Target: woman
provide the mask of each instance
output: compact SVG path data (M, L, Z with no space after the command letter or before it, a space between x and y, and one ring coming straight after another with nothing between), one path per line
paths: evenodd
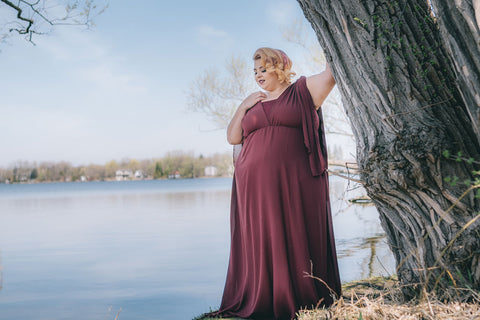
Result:
M321 113L317 111L335 84L329 66L322 73L309 77L301 77L291 85L291 61L283 51L270 48L259 48L253 56L255 80L264 91L255 92L246 98L238 108L227 130L227 141L232 144L244 144L236 162L232 192L231 215L231 247L229 267L221 306L218 312L211 314L218 316L231 316L256 319L292 319L300 308L332 304L332 295L340 295L341 289L336 258L328 192L327 160Z

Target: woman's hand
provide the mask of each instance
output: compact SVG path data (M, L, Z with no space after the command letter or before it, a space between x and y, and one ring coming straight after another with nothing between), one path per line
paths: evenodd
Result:
M241 103L238 109L241 109L245 111L245 112L249 109L251 108L260 101L264 100L267 97L265 93L261 91L259 91L251 94Z
M237 109L227 129L227 140L230 144L234 145L242 143L243 137L243 132L241 124L243 118L246 112L260 101L264 100L266 97L266 93L259 91L253 93L246 98L240 105Z

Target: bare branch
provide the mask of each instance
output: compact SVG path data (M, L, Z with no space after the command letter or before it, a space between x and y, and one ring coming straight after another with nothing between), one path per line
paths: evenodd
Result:
M247 66L247 62L242 58L233 56L226 61L224 71L222 73L212 68L207 70L192 82L187 93L187 100L190 109L204 114L208 117L220 128L225 128L232 117L237 107L246 96L254 90L254 82L252 78L252 73Z
M10 32L14 30L18 32L20 34L25 34L30 32L30 29L34 22L32 19L29 19L22 16L22 14L23 10L18 6L14 4L10 1L6 0L0 0L0 1L4 3L8 6L12 8L17 11L17 17L18 19L23 21L28 22L28 24L27 28L23 29L10 29Z
M0 0L1 3L16 11L16 15L17 21L11 21L18 26L9 29L9 32L16 32L21 35L26 35L26 39L33 44L32 38L34 34L44 34L48 32L47 29L43 31L39 30L39 22L43 22L50 26L71 25L84 26L88 28L93 25L93 18L104 12L108 6L99 7L91 0L84 0L83 6L79 6L79 0L75 1L71 4L67 4L64 9L64 14L60 13L59 16L53 16L52 11L58 11L59 4L47 6L48 0L27 1L23 0L18 0L17 5L9 0ZM8 36L4 34L0 38L4 39Z

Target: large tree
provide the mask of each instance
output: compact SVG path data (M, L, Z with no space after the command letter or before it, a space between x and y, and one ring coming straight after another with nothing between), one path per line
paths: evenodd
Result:
M413 294L420 288L447 288L461 284L478 289L480 285L480 237L479 224L480 198L473 182L479 178L480 142L480 67L479 0L404 0L392 1L370 0L297 0L314 29L330 63L342 97L343 103L357 142L357 160L366 191L376 205L392 251L396 259L398 277L405 286L405 294Z

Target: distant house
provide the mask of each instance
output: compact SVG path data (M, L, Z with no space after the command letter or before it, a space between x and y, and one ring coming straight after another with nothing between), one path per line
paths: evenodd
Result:
M228 166L228 171L227 171L229 176L233 177L234 171L234 165L232 164L230 164L229 168Z
M144 179L146 176L142 170L136 170L134 176L137 179Z
M116 173L116 180L118 181L122 181L127 180L133 177L133 174L131 170L126 169L124 170L117 170Z
M205 176L211 177L216 176L217 176L218 172L218 170L216 166L207 166L206 168L205 166L204 172Z
M168 179L177 179L181 178L180 172L178 171L174 171L176 172L171 173L168 175Z

